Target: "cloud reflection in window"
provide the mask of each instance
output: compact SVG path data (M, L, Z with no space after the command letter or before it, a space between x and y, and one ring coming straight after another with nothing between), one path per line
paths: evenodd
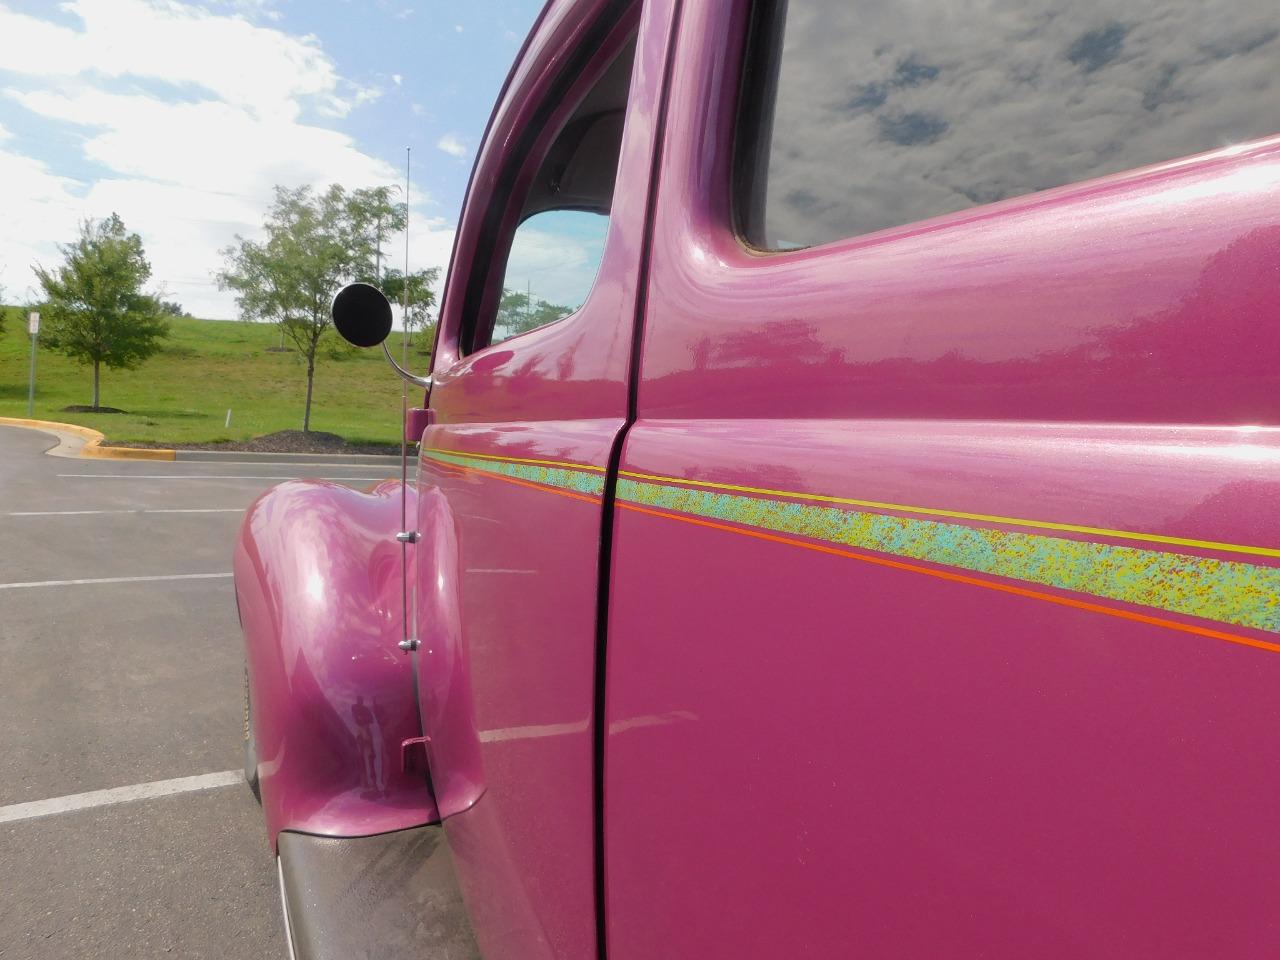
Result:
M1102 0L1080 0L1068 6L1046 0L904 0L889 4L837 0L789 0L777 77L777 97L768 156L764 225L748 229L751 242L774 248L821 243L1220 147L1280 132L1280 5L1271 0L1228 0L1212 6L1197 0L1132 0L1121 7Z

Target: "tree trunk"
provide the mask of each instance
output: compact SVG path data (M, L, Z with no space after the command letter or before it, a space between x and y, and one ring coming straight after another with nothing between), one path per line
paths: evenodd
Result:
M304 432L309 432L310 428L310 416L313 392L313 383L315 363L315 350L314 346L308 357L306 398L305 403L303 429Z
M93 366L93 388L92 407L94 411L98 411L100 407L100 361L95 359Z

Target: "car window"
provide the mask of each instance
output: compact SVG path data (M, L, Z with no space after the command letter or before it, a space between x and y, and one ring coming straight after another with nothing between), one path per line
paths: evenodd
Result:
M535 214L517 228L508 258L491 341L497 342L568 316L585 302L602 259L608 222L607 215L590 211L556 210Z
M586 300L602 260L619 158L635 45L633 37L605 68L556 135L519 202L518 226L499 248L507 251L489 298L488 343L492 344L556 321L576 311Z
M747 241L766 250L809 246L1261 137L1280 132L1280 4L1270 0L1131 0L1123 5L1101 0L896 0L892 4L841 0L793 0L757 4L742 115L745 126L737 163L739 228Z

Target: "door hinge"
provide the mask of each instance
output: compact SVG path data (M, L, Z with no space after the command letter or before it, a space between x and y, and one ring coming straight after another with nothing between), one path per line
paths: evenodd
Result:
M430 742L430 738L426 736L403 739L401 746L401 773L407 773L411 771L427 774L428 770L428 762L426 748Z

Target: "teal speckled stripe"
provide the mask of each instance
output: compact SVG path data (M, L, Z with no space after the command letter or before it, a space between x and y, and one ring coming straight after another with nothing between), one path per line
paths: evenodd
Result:
M423 456L438 461L484 472L506 476L567 490L601 496L604 490L604 475L600 473L527 463L519 463L479 458L435 450L425 450Z
M778 533L1019 581L1280 634L1280 568L1222 559L925 519L634 480L623 477L618 480L617 497L622 501ZM430 449L422 455L440 462L600 497L604 489L603 473L555 465L487 459Z
M781 533L1008 578L1272 632L1280 632L1280 568L1080 540L751 497L624 479L619 480L617 495L620 500Z

